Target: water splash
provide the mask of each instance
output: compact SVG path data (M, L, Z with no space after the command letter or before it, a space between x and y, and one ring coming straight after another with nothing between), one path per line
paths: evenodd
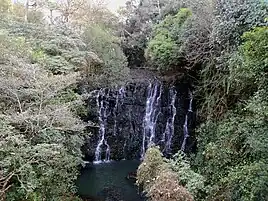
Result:
M189 93L190 98L189 105L187 113L185 117L185 121L183 127L184 138L183 141L181 148L181 152L182 150L184 153L185 149L188 136L189 138L188 125L188 116L191 111L192 113L192 105L193 97L191 93Z
M109 105L107 101L105 101L105 96L108 95L109 95L109 90L107 94L105 93L105 89L101 89L98 93L97 98L98 115L99 121L99 139L95 152L95 159L94 163L101 163L102 161L102 147L105 146L106 148L105 153L105 157L104 162L110 161L110 147L105 138L105 129L107 122L107 115L108 105Z
M144 156L145 152L148 147L149 146L154 143L155 135L155 128L156 122L160 113L160 101L162 93L162 87L163 86L158 83L153 83L155 84L150 83L148 89L148 93L146 103L146 108L144 120L143 125L144 129L142 142L141 157L142 159Z
M169 101L170 99L169 107L169 114L170 114L167 120L165 130L162 137L162 142L165 142L165 146L163 152L169 153L171 150L171 144L174 133L174 124L176 113L176 109L175 105L177 92L176 91L174 87L172 87L169 91Z

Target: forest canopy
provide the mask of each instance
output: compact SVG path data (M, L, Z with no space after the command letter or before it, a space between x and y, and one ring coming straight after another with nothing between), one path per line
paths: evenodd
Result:
M122 73L127 74L126 59L118 43L119 39L115 34L114 24L108 22L113 14L100 5L96 5L89 10L85 1L72 1L70 5L52 4L52 1L30 1L28 6L18 3L12 4L11 1L4 0L0 2L1 17L0 26L0 132L0 200L75 200L74 195L76 191L75 183L79 168L82 163L81 147L83 143L83 136L88 123L82 119L86 114L86 106L84 97L87 90L98 87L115 85L120 82ZM51 14L46 21L43 11L49 9ZM54 17L53 13L57 11L61 15ZM94 19L92 16L89 12L94 13ZM66 16L67 9L70 15Z

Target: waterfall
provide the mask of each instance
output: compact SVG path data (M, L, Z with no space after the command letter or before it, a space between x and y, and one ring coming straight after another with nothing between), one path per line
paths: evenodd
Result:
M153 81L150 83L130 84L109 89L107 88L90 92L88 96L89 116L94 122L98 122L99 128L92 127L93 137L87 140L83 148L86 150L86 156L88 160L94 159L94 163L98 163L108 161L112 159L133 158L138 157L143 160L146 150L153 144L159 145L164 155L169 156L179 149L183 151L187 151L187 144L189 140L191 122L193 110L193 95L189 92L185 91L185 86L167 86L159 81ZM177 114L179 111L183 111L181 115ZM95 110L97 114L92 114ZM179 143L178 147L174 145ZM183 102L187 105L182 105Z
M165 142L165 146L163 152L169 153L171 150L171 144L174 133L174 122L176 114L176 109L175 105L177 92L176 91L173 86L169 91L169 98L170 102L169 105L169 114L170 114L167 120L165 130L162 137L162 142Z
M105 138L105 129L107 122L107 113L108 107L109 105L107 101L103 101L105 100L105 89L100 89L97 96L97 102L98 112L99 124L100 128L99 129L99 139L95 152L95 159L94 163L100 163L102 160L102 146L104 145L106 148L105 153L105 157L104 161L109 161L110 159L110 147ZM109 94L109 90L107 94L108 96Z
M122 87L117 91L116 95L115 106L113 109L114 120L113 135L116 136L117 132L117 112L119 107L119 105L120 107L123 102L123 100L125 96L125 89L126 88Z
M144 116L143 127L144 131L143 133L141 158L143 158L146 150L148 146L154 143L155 135L155 128L156 122L160 113L160 108L159 108L162 91L162 85L155 83L153 85L151 82L148 88L148 93L146 103L145 118Z
M186 144L187 140L188 136L189 138L188 125L188 115L191 111L192 113L192 102L193 98L191 92L190 94L190 98L189 105L187 113L185 117L185 119L183 127L183 131L184 135L183 142L181 147L181 151L183 151L184 153Z

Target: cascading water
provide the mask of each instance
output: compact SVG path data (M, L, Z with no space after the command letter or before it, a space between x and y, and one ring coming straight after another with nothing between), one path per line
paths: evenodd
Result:
M99 129L99 139L96 150L95 151L95 159L94 163L100 163L102 160L102 146L106 146L105 154L105 158L104 161L107 162L110 160L110 147L105 138L105 130L107 122L107 113L108 105L109 105L107 101L105 101L105 97L106 93L105 94L105 89L101 89L98 93L97 98L98 113L99 123L100 128ZM107 94L108 96L109 92L109 90Z
M92 119L99 122L99 127L97 131L93 126L94 131L99 133L88 139L88 145L85 147L88 159L98 163L108 161L111 159L123 159L138 158L143 159L146 151L148 147L153 144L159 145L164 155L169 156L179 149L184 151L190 134L189 122L192 116L192 105L193 99L191 94L185 90L184 86L168 87L164 85L159 81L153 81L149 84L141 83L140 85L134 84L130 84L123 87L119 87L108 90L108 88L94 91L90 93L89 106L90 111L89 115L92 115ZM186 103L187 114L182 116L177 114L179 110L185 114L185 106L178 103ZM97 101L98 115L92 113L95 109L94 105ZM95 143L95 149L93 149L92 143ZM181 146L172 146L176 144L181 144ZM183 130L178 129L183 126ZM183 101L188 98L188 101Z
M113 110L114 120L113 135L116 136L117 132L117 112L120 105L123 104L123 100L125 96L125 89L126 88L122 87L117 91L116 95L115 106Z
M185 149L188 136L189 138L188 125L188 116L191 111L192 113L192 104L193 98L191 93L190 92L190 96L189 107L187 113L185 117L185 121L183 127L183 131L184 135L183 142L181 147L181 151L183 151L184 153Z
M167 120L165 130L162 137L162 142L165 142L165 146L163 152L168 153L171 151L171 144L174 133L174 124L176 113L176 109L175 105L177 92L176 91L173 86L169 91L169 98L170 102L169 105L169 114L170 114Z
M156 122L160 113L160 101L162 93L162 87L163 86L158 83L154 83L153 85L151 82L148 88L148 93L146 103L146 107L144 120L143 125L144 129L142 143L141 154L141 158L143 158L146 150L148 146L154 143L155 135L155 128Z

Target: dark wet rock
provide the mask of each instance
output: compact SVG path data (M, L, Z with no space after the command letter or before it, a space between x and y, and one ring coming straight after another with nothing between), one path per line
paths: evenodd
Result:
M105 137L110 147L110 158L114 160L129 159L139 159L141 155L141 149L143 134L143 128L148 86L150 81L143 81L127 84L124 88L124 98L120 100L118 108L114 109L116 105L116 98L118 95L118 89L106 89L105 103L108 107L107 114L107 124L105 127ZM174 125L174 134L171 145L172 153L168 152L163 154L167 155L167 156L178 151L182 145L183 137L183 126L189 103L189 84L181 82L177 84L175 82L175 88L177 92L177 96L175 104L176 108L176 113ZM170 114L169 103L169 95L170 85L166 84L162 84L163 88L161 99L161 111L159 114L155 130L156 135L155 138L155 143L161 147L165 146L161 140L166 126L167 119ZM97 127L92 127L88 130L93 134L85 139L85 143L82 149L85 156L85 160L93 161L95 152L99 138L98 132L99 128ZM88 120L94 122L98 122L98 111L96 97L90 97L88 100ZM187 143L193 145L194 138L192 132L194 125L194 112L189 117L189 121L188 123L190 136ZM191 149L191 147L187 146L186 151ZM102 158L104 158L105 151L104 151ZM101 147L105 150L106 147Z
M127 180L131 180L130 181L135 183L136 182L137 172L132 172L128 173L128 175L126 177Z

